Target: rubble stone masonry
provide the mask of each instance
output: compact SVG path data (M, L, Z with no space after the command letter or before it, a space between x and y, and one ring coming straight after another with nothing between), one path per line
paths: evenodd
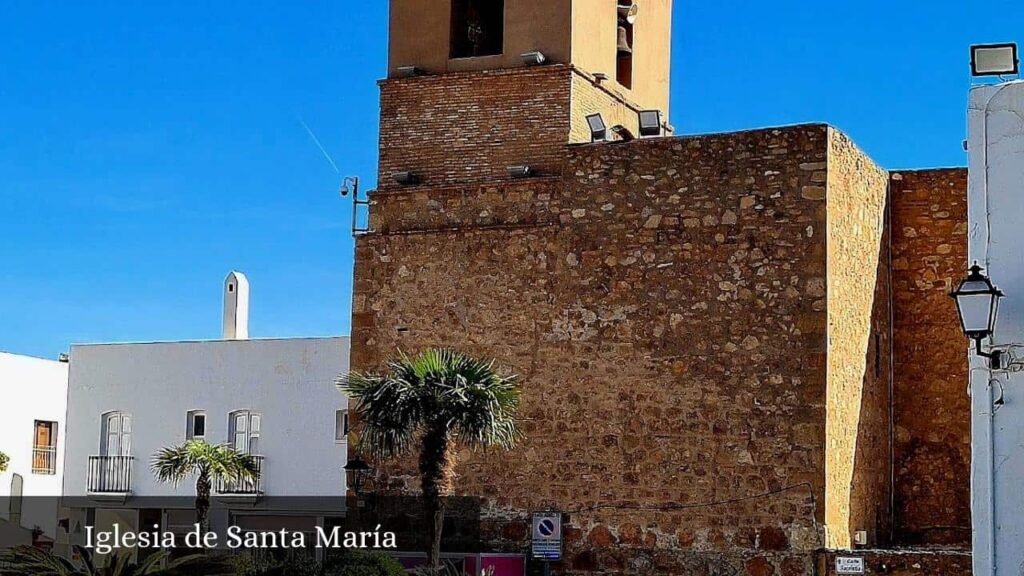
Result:
M972 559L969 551L943 550L889 550L887 551L870 551L854 553L844 552L832 552L824 553L819 557L820 564L815 576L837 576L835 560L837 556L858 556L864 559L865 573L892 576L972 576Z
M966 350L968 343L961 333L955 307L948 294L965 273L967 266L967 170L962 168L916 171L901 171L893 173L893 220L894 366L896 429L895 480L897 538L904 544L943 544L969 547L971 531L970 498L970 402L967 393L968 367Z
M394 353L445 345L493 359L522 377L524 443L511 453L460 452L457 491L486 498L490 504L489 540L515 552L525 549L529 511L549 506L568 511L566 572L791 575L810 574L827 531L832 543L847 543L853 530L887 533L889 469L888 299L871 297L888 291L887 236L883 235L887 177L838 132L821 124L738 133L561 147L564 164L544 178L397 189L372 195L371 232L357 242L352 364L356 370L377 370ZM393 490L415 489L412 463L385 464L379 472Z
M869 533L872 544L877 544L879 532L888 537L890 462L889 365L881 362L888 357L889 298L887 287L888 268L884 249L888 175L841 133L831 129L827 170L818 172L816 177L828 185L803 191L805 195L828 196L827 246L828 376L826 433L826 504L829 548L851 548L853 531L863 530Z

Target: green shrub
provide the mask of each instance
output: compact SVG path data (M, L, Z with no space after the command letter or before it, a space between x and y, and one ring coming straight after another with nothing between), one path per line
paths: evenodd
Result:
M411 576L464 576L463 570L454 566L448 565L443 565L437 569L427 566L420 567L415 569L411 572ZM494 576L494 568L490 567L480 571L479 576Z
M384 553L355 551L346 551L343 555L329 563L324 569L323 576L406 576L406 573L399 562Z
M235 576L321 576L322 570L321 565L311 558L302 557L277 559L264 557L256 558L247 553L233 557Z
M308 558L295 558L271 567L262 573L261 576L321 576L322 569L319 563L312 559Z
M284 559L276 559L264 557L255 558L250 555L240 555L233 558L234 572L235 576L408 576L400 563L383 553L356 551L346 551L322 565L310 558L303 557Z
M0 472L4 472L7 470L9 462L9 457L4 453L0 451Z

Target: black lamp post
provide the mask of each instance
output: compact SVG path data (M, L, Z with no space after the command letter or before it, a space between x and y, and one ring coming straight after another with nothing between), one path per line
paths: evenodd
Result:
M344 468L346 475L348 485L356 496L360 496L364 488L364 484L368 481L372 469L369 464L357 454L352 460L348 461Z
M1003 294L982 271L983 270L976 262L970 269L970 273L950 295L955 299L963 332L969 338L975 341L977 355L990 359L990 367L1000 368L1001 351L984 352L981 341L992 336L995 328L999 301Z

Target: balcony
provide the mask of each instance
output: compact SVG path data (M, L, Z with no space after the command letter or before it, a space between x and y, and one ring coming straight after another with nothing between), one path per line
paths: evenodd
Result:
M33 448L32 469L32 473L39 475L56 475L56 447L52 446L36 446Z
M252 456L256 465L257 477L253 479L232 480L223 478L218 478L216 482L214 492L217 497L222 500L231 500L254 501L264 494L263 486L264 456Z
M131 493L133 462L133 456L91 456L88 461L87 490L89 497L98 500L125 500Z

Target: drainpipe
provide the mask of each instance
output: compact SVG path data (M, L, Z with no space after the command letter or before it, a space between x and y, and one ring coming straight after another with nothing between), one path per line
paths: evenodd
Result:
M996 576L997 572L996 549L996 520L995 499L996 483L995 476L996 472L995 461L995 440L994 436L995 430L994 422L995 416L994 378L988 378L987 391L988 406L987 417L988 439L988 482L989 486L988 495L988 510L990 535L989 540L991 571L992 576Z

